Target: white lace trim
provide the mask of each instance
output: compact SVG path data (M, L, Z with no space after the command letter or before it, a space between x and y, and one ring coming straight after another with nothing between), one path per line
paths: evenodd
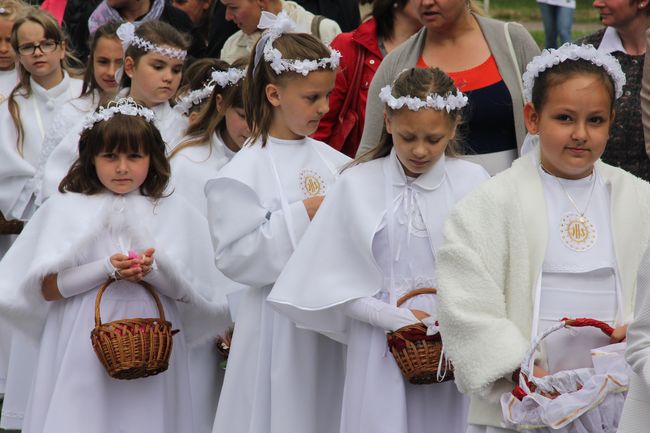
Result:
M454 110L458 110L464 107L468 104L468 97L461 92L457 90L455 94L450 93L445 96L434 94L427 95L425 100L416 97L406 96L402 96L397 98L392 95L392 85L387 85L382 88L379 94L380 100L387 104L391 109L398 110L405 106L412 111L418 111L423 108L428 108L436 110L446 110L448 113Z
M280 12L277 16L263 10L258 27L259 29L266 30L257 45L254 65L257 65L261 59L261 54L277 75L287 71L292 71L306 76L311 72L321 69L329 68L335 71L338 67L340 62L341 54L339 51L330 48L330 57L322 58L318 60L291 60L283 59L280 51L273 47L273 42L284 33L295 33L297 29L295 22L292 21L284 11Z
M147 121L152 122L155 116L153 110L138 104L130 97L125 97L108 103L106 107L99 107L98 111L90 114L84 119L82 131L93 128L94 124L102 121L106 121L112 118L117 113L130 116L139 116L144 117Z
M188 51L175 48L163 47L157 45L145 39L140 37L135 34L136 28L131 22L124 22L118 29L116 33L122 42L123 47L125 54L127 49L131 44L148 52L152 52L171 58L181 60L185 60Z
M615 91L617 99L623 95L623 88L626 83L626 77L617 59L610 54L599 51L591 45L578 45L567 43L556 49L546 49L539 55L533 58L527 66L526 71L523 75L524 91L525 97L527 101L531 101L534 84L536 79L542 72L568 60L574 60L583 59L603 68L609 74L613 81L615 86Z
M247 69L230 68L225 71L213 71L211 77L212 79L211 84L216 84L223 88L231 85L235 85L245 77Z

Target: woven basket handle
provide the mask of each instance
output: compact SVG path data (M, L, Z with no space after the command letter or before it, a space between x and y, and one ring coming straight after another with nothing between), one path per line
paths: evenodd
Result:
M599 329L606 335L611 336L614 330L611 326L604 322L598 320L587 318L580 318L574 319L564 318L557 324L547 329L533 340L531 347L526 354L521 364L519 380L519 386L526 394L530 393L529 382L536 384L536 379L532 373L534 365L534 355L540 345L542 340L552 333L567 327L595 327Z
M397 307L401 306L402 304L413 297L425 294L437 294L437 289L435 288L419 288L407 293L398 299L397 303Z
M110 278L105 282L103 283L98 292L96 296L95 307L95 324L97 328L102 324L100 314L100 305L102 297L105 291L111 283L117 280ZM141 281L137 283L145 288L148 292L153 298L157 306L159 313L160 321L165 322L166 321L163 307L159 297L152 285L144 281Z

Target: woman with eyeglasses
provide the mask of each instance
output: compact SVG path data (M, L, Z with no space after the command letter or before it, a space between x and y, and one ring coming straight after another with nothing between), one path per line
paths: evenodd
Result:
M27 220L34 211L34 184L33 179L40 157L42 145L47 131L58 110L67 101L81 95L82 81L71 77L68 72L69 57L64 33L53 17L46 12L33 8L15 21L11 34L11 45L17 56L18 63L19 83L10 94L7 100L0 105L0 194L0 210L6 218ZM23 339L13 337L11 347L2 417L0 427L6 429L21 429L22 415L26 406L32 367L36 357L36 349Z

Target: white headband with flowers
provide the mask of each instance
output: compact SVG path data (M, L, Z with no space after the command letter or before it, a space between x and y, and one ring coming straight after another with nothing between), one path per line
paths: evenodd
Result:
M105 107L101 107L96 111L86 116L83 123L83 130L91 129L96 123L109 120L117 113L130 116L139 116L144 117L147 121L152 122L155 117L154 113L152 110L137 103L130 97L125 97L114 101L110 101Z
M284 33L295 33L297 29L296 23L289 18L287 14L283 11L276 15L263 10L258 27L265 31L257 44L254 64L256 69L263 55L265 62L266 60L277 75L287 71L292 71L306 76L311 72L321 69L328 68L335 70L339 67L341 55L339 51L330 48L330 57L322 58L318 60L291 60L283 59L280 51L273 47L273 42Z
M387 104L392 110L399 110L405 106L412 111L418 111L423 108L427 108L441 111L444 110L448 113L452 111L461 109L468 104L468 97L458 90L455 94L450 93L445 96L437 94L430 94L423 100L417 97L403 96L397 98L392 95L392 85L387 85L382 88L379 94L380 100Z
M218 85L223 88L231 85L235 85L246 76L246 69L230 68L225 71L220 71L214 70L211 75L211 80L207 82L202 88L194 90L190 92L178 99L177 103L174 107L175 110L184 114L188 114L191 107L200 103L211 95L216 85Z
M122 43L125 54L129 46L133 45L148 52L153 52L173 59L184 60L187 55L187 51L181 49L165 47L161 47L145 39L140 37L135 34L136 29L135 25L129 22L121 24L116 33Z
M533 58L527 66L526 71L523 75L524 91L524 95L527 101L531 101L534 84L536 79L542 72L568 60L585 60L603 68L613 80L615 87L615 93L617 99L623 95L623 88L626 83L626 77L622 69L618 60L610 54L598 50L591 45L578 45L570 43L566 43L557 49L546 49L539 55Z

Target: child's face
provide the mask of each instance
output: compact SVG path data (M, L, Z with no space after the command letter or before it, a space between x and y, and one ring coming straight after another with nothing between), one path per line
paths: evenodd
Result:
M0 71L5 71L14 69L16 60L14 51L11 45L11 31L14 22L4 18L0 18Z
M18 48L18 57L22 65L31 75L37 83L46 86L62 77L61 61L65 58L65 43L52 40L45 37L45 33L42 26L31 21L27 21L20 26L17 32ZM25 54L21 54L21 49L25 49ZM37 44L41 46L34 49Z
M103 92L110 94L114 94L119 90L119 84L115 78L115 73L123 65L123 50L119 41L113 38L101 37L97 43L93 59L94 76L95 80Z
M243 33L247 34L251 34L255 32L261 16L261 10L259 2L255 0L221 0L222 4L226 6L226 12L225 16L226 20L234 22Z
M285 82L276 85L272 84L267 85L266 90L267 99L275 108L270 134L277 138L286 139L298 139L312 134L317 130L320 120L329 110L329 96L334 86L336 72L328 69L311 72L305 77L290 78Z
M138 189L145 182L149 170L150 160L150 156L141 152L102 152L95 156L94 161L98 178L104 187L115 194L127 194Z
M155 106L169 100L176 92L180 84L182 75L183 61L164 56L156 53L148 53L141 57L136 65L134 60L130 57L126 57L125 62L125 73L132 79L130 94L133 98L149 107ZM162 47L173 48L162 45Z
M392 135L394 147L398 158L407 176L416 177L428 171L443 155L451 139L455 138L456 122L452 120L446 112L432 109L421 109L417 112L406 109L402 109L389 115L385 114L385 120L387 132Z
M249 138L251 134L247 124L243 108L234 108L232 107L227 109L225 113L226 131L230 139L235 146L237 150L241 148L244 142Z
M592 173L594 163L601 157L609 137L609 129L614 117L611 107L611 96L606 86L598 76L586 74L580 74L548 88L545 104L539 113L529 102L524 109L526 125L530 133L539 135L541 150L541 163L546 170L556 176L568 179L580 179Z

